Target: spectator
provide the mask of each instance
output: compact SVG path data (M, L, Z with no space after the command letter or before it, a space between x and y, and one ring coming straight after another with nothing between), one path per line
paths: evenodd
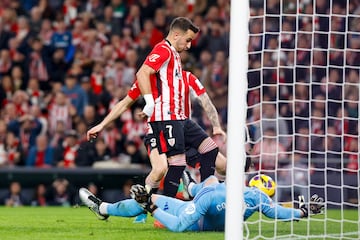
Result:
M1 199L2 205L4 205L8 207L15 207L27 205L29 204L29 200L26 198L22 192L22 188L20 183L15 181L10 183L9 189L5 196Z
M348 139L347 140L344 147L345 152L345 156L348 160L348 161L345 166L349 174L355 174L357 173L359 169L358 156L358 137L352 137Z
M260 142L256 143L253 148L252 155L258 157L253 158L258 170L275 170L278 166L278 164L287 164L289 160L286 152L286 148L277 140L276 135L276 130L270 127L265 129L264 134Z
M32 52L30 53L29 62L29 77L38 79L42 90L46 91L50 90L50 85L49 81L50 77L48 70L50 68L48 64L50 59L50 51L47 47L43 45L42 40L39 38L35 38L32 42Z
M27 156L26 162L26 166L30 167L43 168L47 168L52 167L53 163L54 155L54 151L53 147L50 146L48 137L45 134L37 136L36 141L36 145L31 147Z
M215 60L212 65L212 67L206 78L204 80L204 87L206 88L209 95L218 111L221 116L223 123L226 123L227 115L226 117L227 109L227 96L228 88L227 90L228 72L227 62L225 52L221 51L218 51L215 56Z
M132 118L124 123L124 124L121 131L124 136L126 136L126 140L128 143L130 142L135 146L135 150L138 151L142 145L142 140L146 133L147 129L147 123L144 119L140 117L140 113L142 110L141 106L136 106L132 108Z
M20 16L17 20L17 28L15 36L15 38L18 44L19 44L18 47L19 52L26 56L27 56L30 50L29 41L33 36L33 33L32 33L30 28L28 19L24 16Z
M100 101L98 100L99 96L95 94L93 89L90 83L90 78L87 76L82 76L80 79L81 88L84 90L87 95L88 103L90 105L96 107L99 103ZM100 95L102 93L101 91Z
M121 92L126 92L126 91L131 85L134 82L135 78L135 73L136 67L127 65L127 61L128 59L125 60L121 59L116 59L114 63L114 69L115 77L114 75L115 84L120 87L121 90L124 90ZM127 58L132 58L136 53L133 49L129 50L129 54L126 55ZM136 64L137 57L134 61L131 62ZM127 88L125 89L122 88ZM117 89L112 89L115 90Z
M100 0L89 0L85 1L82 1L81 5L79 7L79 11L82 12L89 12L95 17L93 18L99 19L103 16L104 6L102 1Z
M65 20L58 20L57 24L56 25L56 30L53 34L51 38L51 46L55 49L63 49L64 51L64 59L66 63L70 63L73 58L74 54L74 48L72 44L72 36L70 32L66 30L66 25L64 21Z
M92 68L93 70L90 76L90 84L94 94L99 95L103 91L104 79L104 70L103 63L99 61L96 61L94 64L93 68Z
M41 89L40 88L40 84L37 78L30 78L27 85L26 92L29 97L30 106L31 105L35 105L39 106L43 109L46 108L46 104L44 101L45 94L43 90Z
M66 97L66 95L61 91L55 92L55 96L54 101L49 107L49 112L48 116L49 124L49 133L53 135L58 127L59 122L60 122L65 125L64 126L66 130L72 127L72 123L71 119L72 115L72 108L74 108L71 104Z
M38 6L34 6L30 11L30 20L29 20L31 31L35 34L33 35L38 35L41 29L42 19L42 9Z
M64 16L64 22L68 27L73 25L78 15L78 5L76 0L64 0L62 10L62 12Z
M7 124L8 124L16 120L17 121L20 116L18 116L18 112L16 110L15 104L11 102L8 102L5 106L3 110L3 118Z
M6 75L10 74L11 68L13 64L12 63L11 54L10 56L10 51L7 49L1 49L0 52L0 77L2 77Z
M7 129L7 124L4 119L0 118L0 143L5 143L7 135L8 130Z
M86 105L84 109L84 112L82 116L81 116L83 121L84 121L86 127L89 127L95 125L99 120L98 115L97 115L95 107L91 105Z
M282 145L283 147L287 148L291 143L291 141L289 141L288 130L286 122L283 117L278 115L276 108L276 105L272 103L263 103L262 108L262 117L259 128L257 128L255 134L255 139L253 140L257 141L261 137L263 133L261 131L269 128L273 128L278 136L279 136L279 140L278 140Z
M7 132L6 136L5 147L6 154L7 158L7 166L13 167L14 166L23 166L24 164L24 155L21 149L21 144L19 139L15 136L13 132Z
M144 22L144 26L143 30L138 36L139 39L144 38L148 39L150 47L152 48L164 38L164 34L158 29L155 27L152 19L146 19Z
M8 161L8 158L7 153L5 149L5 144L2 142L0 142L0 167L6 166Z
M46 193L47 190L45 185L41 183L36 186L34 193L34 195L31 202L31 206L47 206Z
M75 168L76 166L76 157L77 159L79 149L78 136L75 130L67 130L65 140L63 141L63 145L58 147L55 154L55 165L59 167L68 168Z
M304 197L308 197L308 186L309 182L308 171L308 165L304 164L300 154L294 154L293 159L290 163L280 168L278 173L277 188L276 193L277 201L281 202L288 201L293 201L292 196L304 195Z
M84 32L82 41L81 42L79 46L79 50L80 48L84 54L85 61L86 60L101 61L102 49L102 44L100 40L98 39L97 32L95 29L89 29Z
M341 155L341 136L336 134L336 130L334 126L327 126L326 136L326 140L324 139L326 142L326 155L327 167L332 168L341 169L342 165L341 161L340 160L342 156Z
M66 77L65 82L65 86L63 86L62 90L66 96L70 99L71 104L76 108L76 113L77 115L81 115L84 113L84 109L88 102L87 96L85 92L81 87L77 81L77 76L70 74L69 73Z
M118 27L121 27L122 28L124 24L125 16L126 16L127 8L126 3L122 0L111 0L110 4L113 10L113 16L116 20L122 24Z
M41 25L40 31L38 35L39 38L42 39L44 45L46 46L50 46L51 42L52 34L53 36L54 31L52 27L52 23L51 20L47 19L43 19Z
M104 139L106 144L109 148L111 151L111 155L114 157L118 155L124 151L124 147L125 137L124 137L116 126L114 122L112 122L105 128L103 132L101 132L101 135Z
M61 206L66 207L74 205L75 199L75 195L71 185L70 184L68 180L61 178L57 178L59 179L55 179L46 195L46 199L48 203L49 206Z
M224 27L223 29L224 22L221 20L217 19L213 21L212 21L209 29L207 29L199 40L198 44L204 49L208 49L214 57L216 53L220 51L224 52L227 57L228 53L228 49L226 49L227 45L227 44L224 37ZM209 12L211 11L210 9Z
M2 77L0 85L0 101L1 107L5 107L5 105L9 102L11 102L11 100L15 91L15 87L10 76L8 75L6 75Z
M86 138L86 134L88 129L89 129L89 125L87 125L87 122L83 119L78 120L80 121L74 122L75 125L75 129L78 136L79 141L80 145L82 143L86 143L88 142Z
M104 161L111 160L112 158L111 152L109 148L106 144L103 138L97 138L95 144L95 148L92 161L94 163L96 163Z
M8 125L9 132L10 131L11 131L20 139L22 151L27 155L31 147L35 146L36 138L41 132L42 127L41 123L38 119L31 115L27 114L26 114L15 120L10 121Z
M3 18L2 20L1 18L0 23L0 50L7 49L8 49L8 43L11 37L12 37L12 33L4 28L5 27Z
M64 49L58 48L59 49L55 49L53 54L52 55L51 61L49 65L50 70L49 68L50 77L52 81L52 83L61 82L59 83L64 83L65 76L71 66L68 62L65 61L65 53Z
M130 8L125 20L125 25L131 29L132 34L134 34L134 36L138 36L140 33L143 27L143 20L141 17L141 13L139 5L135 4L131 4L129 8Z
M105 24L107 31L111 33L111 35L120 35L121 33L122 26L121 22L117 20L118 19L114 17L114 11L112 6L109 5L104 8L103 18L100 20Z
M133 141L127 141L125 144L125 152L126 154L129 158L129 163L134 164L148 164L149 162L147 156L146 158L146 153L144 154L140 151L139 146Z
M65 134L67 127L66 129L66 124L63 122L65 121L57 120L56 123L55 131L51 134L52 137L50 142L50 146L54 148L55 149L62 145L65 138Z
M118 199L126 200L124 199L129 199L131 198L130 191L132 185L134 185L134 184L133 180L129 179L127 179L124 184L123 184L121 193L120 194L120 198Z
M136 49L137 54L138 58L138 62L143 62L148 54L150 53L151 49L150 45L149 44L149 40L145 37L143 37L138 40L138 45Z

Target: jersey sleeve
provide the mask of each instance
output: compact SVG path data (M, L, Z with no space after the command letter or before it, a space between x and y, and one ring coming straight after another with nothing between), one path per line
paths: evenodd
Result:
M204 87L200 81L196 76L189 72L185 72L185 75L188 79L189 85L197 97L205 93L206 91L205 87Z
M278 204L273 202L271 198L264 194L260 194L260 203L261 207L260 208L262 213L269 218L281 220L288 221L295 219L300 219L301 217L301 210L292 208L286 208Z
M127 94L131 99L136 100L141 94L138 84L138 83L139 82L135 81L132 86L128 92L128 94Z
M152 68L157 72L158 72L162 65L169 59L170 55L170 51L168 47L163 44L159 44L155 46L151 52L147 57L144 62L144 64L145 64Z

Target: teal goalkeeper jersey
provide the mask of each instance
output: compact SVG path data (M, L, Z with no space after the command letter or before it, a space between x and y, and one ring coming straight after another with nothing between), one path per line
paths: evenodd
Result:
M159 195L155 203L159 207L154 213L154 217L162 223L167 228L171 231L177 232L188 231L223 231L225 227L225 213L226 207L225 203L226 197L226 186L223 182L204 187L204 183L194 185L192 189L192 195L196 195L192 201L185 201L165 196ZM260 212L269 218L287 220L299 219L301 216L301 211L297 209L283 207L275 203L264 193L256 188L245 187L244 192L244 197L246 208L244 215L239 215L239 218L242 217L246 220L255 212ZM143 213L143 209L134 199L130 199L111 204L107 208L108 214L115 216L132 217Z
M226 192L226 186L224 183L220 183L205 187L198 185L199 189L193 188L192 190L196 197L191 202L185 202L177 200L173 201L167 197L160 197L156 203L159 206L160 210L155 212L154 218L155 217L169 229L176 232L188 230L193 231L223 231L225 227L225 212L226 208L225 204ZM285 220L299 219L301 215L301 211L297 209L283 207L275 203L267 195L256 188L245 187L244 192L244 197L246 208L244 216L244 220L248 219L252 214L258 211L262 213L269 218Z

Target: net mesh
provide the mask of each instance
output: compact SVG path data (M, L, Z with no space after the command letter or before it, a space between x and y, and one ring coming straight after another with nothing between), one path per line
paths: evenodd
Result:
M247 124L250 135L251 155L254 165L248 176L261 172L272 176L278 185L275 200L291 207L296 207L297 195L304 195L307 200L315 192L326 200L326 208L323 215L311 217L298 223L294 222L283 223L270 220L262 216L247 221L251 238L260 239L302 238L353 239L360 239L359 180L359 104L360 42L360 1L356 0L250 0L248 92L248 111Z

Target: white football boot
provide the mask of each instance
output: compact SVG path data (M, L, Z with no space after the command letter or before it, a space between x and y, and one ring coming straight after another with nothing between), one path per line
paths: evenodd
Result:
M100 220L106 220L109 216L110 215L105 215L100 213L99 209L100 205L103 202L98 198L94 196L88 189L84 188L80 188L79 191L79 196L81 200Z
M189 172L185 170L184 169L182 176L182 182L184 187L184 191L185 191L184 197L187 198L191 199L193 197L190 193L189 189L189 185L192 183L194 184L196 183L194 179L191 176L190 172Z

